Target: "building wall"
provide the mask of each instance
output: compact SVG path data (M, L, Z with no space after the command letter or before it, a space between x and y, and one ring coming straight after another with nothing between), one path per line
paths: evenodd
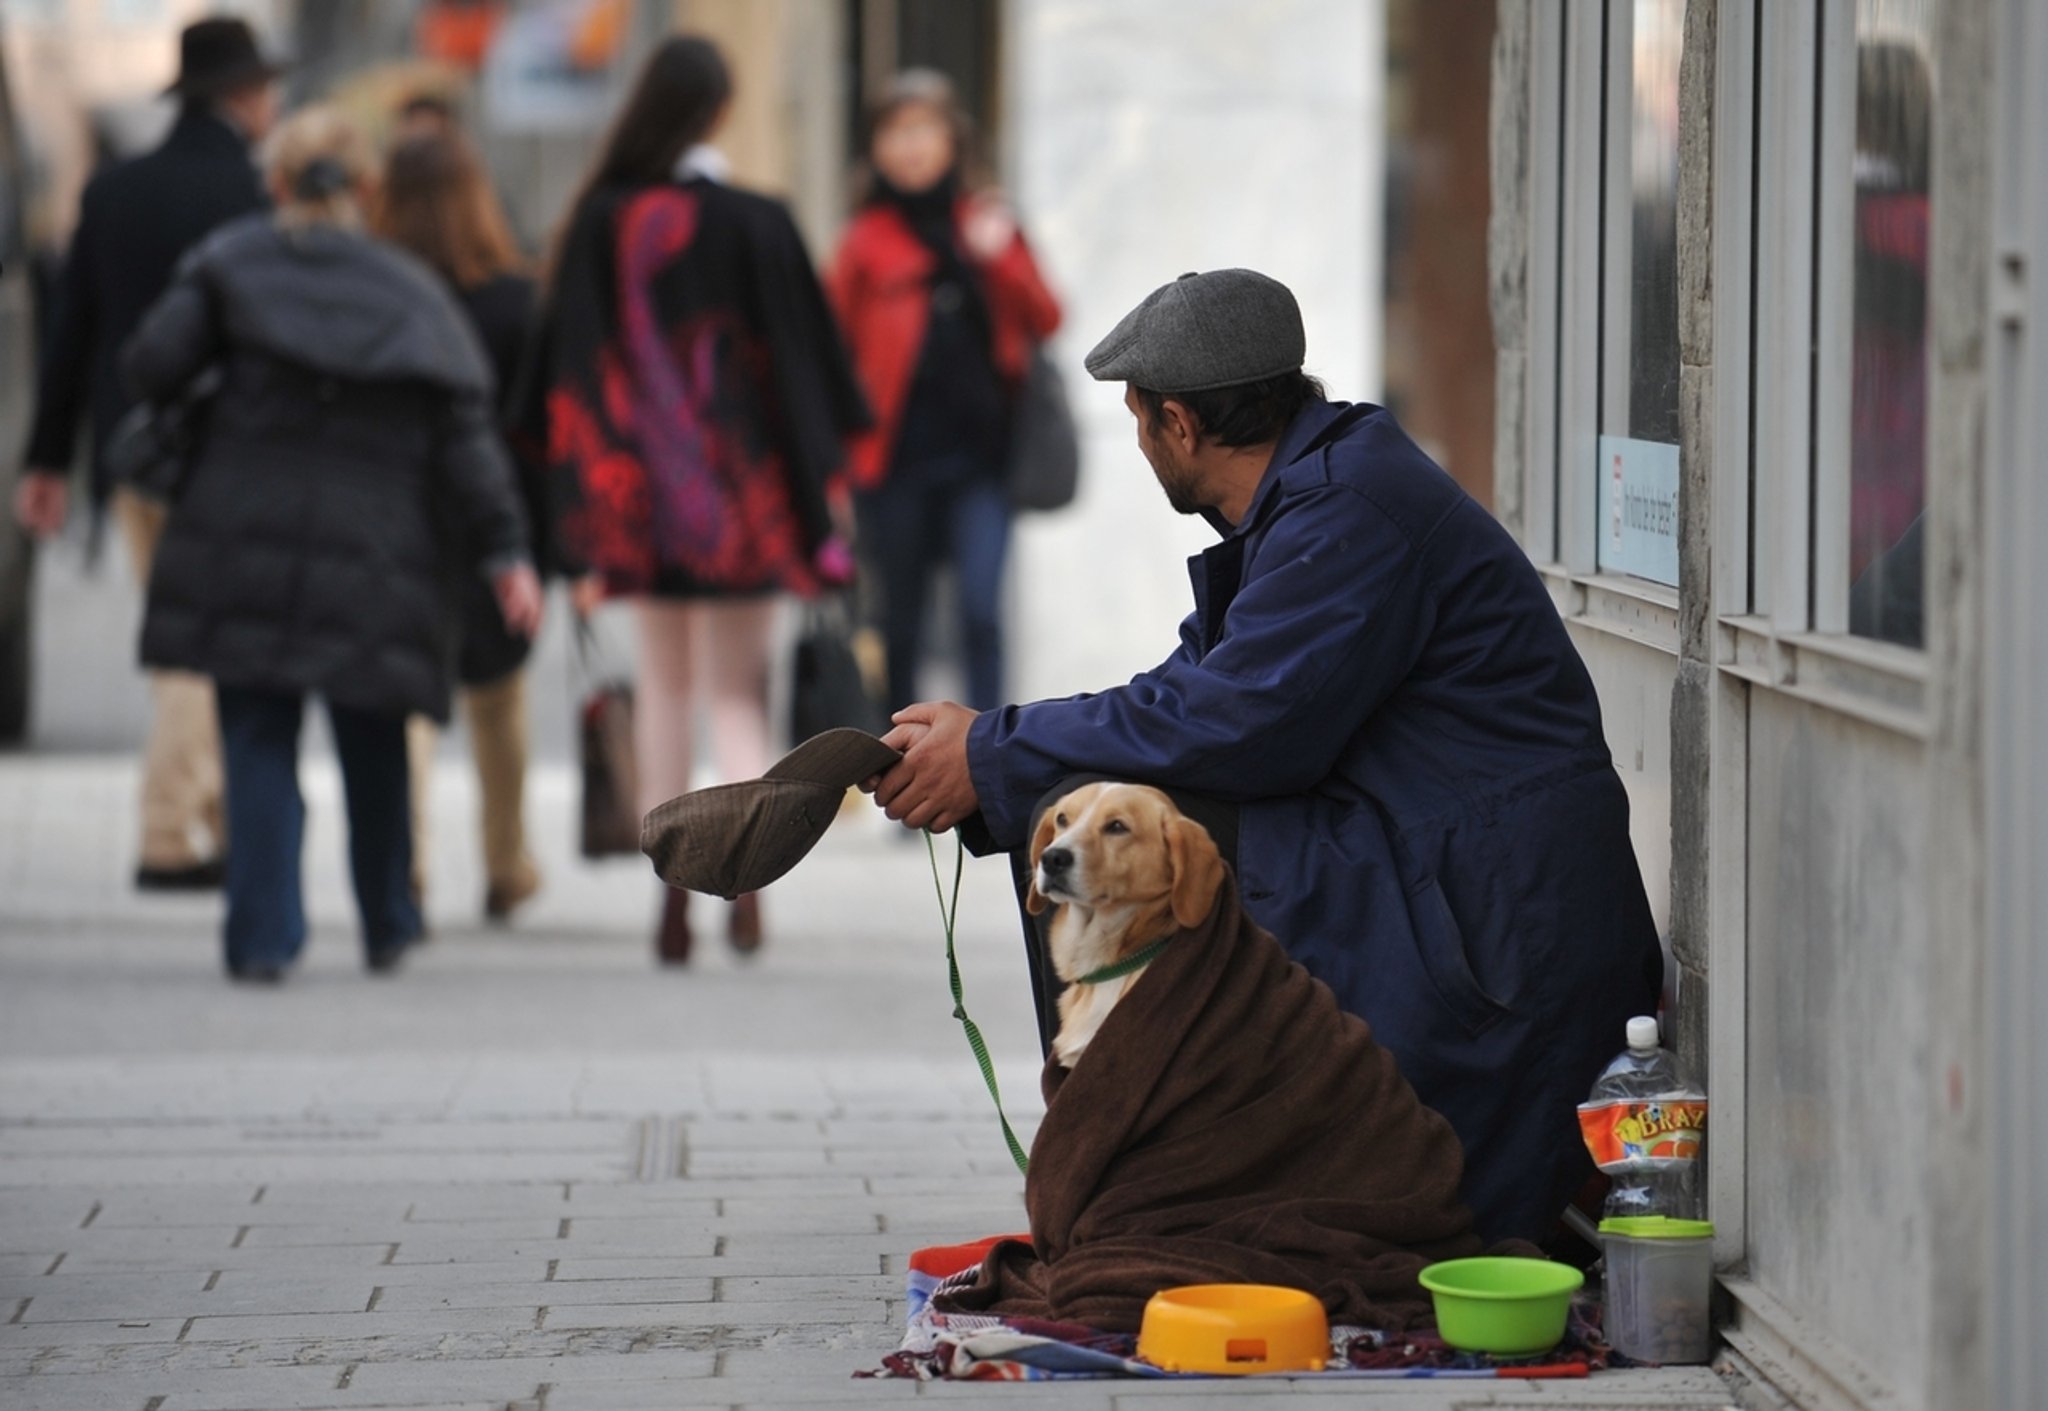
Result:
M1324 377L1336 397L1369 398L1378 392L1378 203L1381 6L1378 0L1274 0L1252 7L1226 0L1010 0L1005 38L1005 171L1035 249L1064 303L1066 322L1053 350L1066 374L1084 439L1083 491L1075 508L1020 525L1012 575L1015 629L1011 697L1024 700L1114 685L1163 659L1191 602L1182 560L1214 539L1197 520L1175 521L1136 446L1121 387L1091 383L1081 368L1084 354L1144 294L1186 271L1245 264L1289 283L1305 310L1309 370Z
M2038 891L2039 848L2024 873L1986 821L2008 764L1985 747L1986 722L2036 712L2048 661L1987 650L1985 621L2002 599L1985 550L2003 531L1993 501L2040 509L2038 462L2017 449L2038 423L2044 360L2021 355L2023 248L2048 247L2048 203L2009 196L2006 225L1994 225L1991 168L1993 17L2048 56L2048 23L2018 0L1953 0L1940 10L1933 221L1927 649L1916 653L1819 630L1803 589L1811 507L1823 502L1827 466L1809 444L1826 418L1784 391L1804 377L1832 279L1824 202L1807 152L1772 128L1775 102L1813 113L1815 67L1841 81L1841 54L1814 53L1812 36L1852 13L1836 0L1787 0L1781 7L1688 0L1680 95L1681 591L1668 614L1651 593L1551 559L1571 554L1524 505L1572 507L1575 352L1572 242L1588 196L1570 173L1599 168L1600 131L1586 122L1585 54L1600 55L1597 5L1564 14L1538 0L1503 0L1496 49L1493 279L1506 413L1496 441L1502 488L1595 675L1616 756L1637 807L1636 846L1653 878L1657 849L1643 818L1664 772L1671 939L1680 965L1679 1048L1710 1075L1710 1203L1722 1279L1732 1298L1727 1364L1802 1406L2011 1407L2039 1404L2020 1368L2038 1357L2038 1300L2031 1343L2008 1318L1999 1394L1988 1385L1986 1271L2048 1199L2048 1142L1985 1096L2023 1090L1989 1056L2038 1050L2039 1014L1996 988L2040 975L2038 936L1999 935L1984 898ZM1804 267L1821 290L1780 306L1780 272ZM2032 145L2017 122L2009 158L2017 171L2038 168ZM2039 1269L2013 1256L2006 1287L2034 1287ZM1986 377L1987 348L2010 354L2006 382ZM1815 384L1834 379L1824 328ZM2015 430L1987 438L2005 404ZM1992 1192L2010 1194L1991 1228Z
M200 0L168 0L156 6L132 7L132 15L103 14L101 5L67 0L59 5L6 7L6 31L0 61L8 64L11 93L25 136L38 190L31 212L33 240L60 249L69 239L80 193L96 162L94 121L102 121L109 136L138 147L155 141L173 116L172 104L154 101L178 70L178 31L185 24L219 10L247 17L265 43L278 48L289 6L278 0L245 0L229 5Z
M1985 1313L1978 1328L1961 1334L1986 1365L1980 1401L2000 1409L2036 1405L2048 1380L2048 1338L2041 1337L2041 1310L2048 1305L2048 1061L2048 942L2048 748L2048 617L2038 606L2048 595L2048 569L2039 550L2048 535L2048 358L2048 174L2040 158L2040 135L2048 125L2048 12L2027 0L2002 0L1991 15L1979 14L1978 44L1990 46L1996 118L1987 134L1989 215L2003 247L1983 286L1998 332L1985 341L1983 371L1990 394L1985 421L1982 580L1997 587L1986 595L1983 641L1989 668L1982 749L1994 766L1985 771L1987 946L1981 984L1984 1074L1970 1108L1988 1134L1990 1198L1974 1200L1974 1218L1954 1240L1956 1273L1974 1277L1975 1298L1960 1299L1957 1322ZM1935 1196L1946 1206L1973 1201L1966 1187L1957 1200L1943 1181Z
M1395 0L1389 10L1389 161L1386 268L1387 405L1397 411L1404 427L1477 501L1492 504L1495 357L1488 316L1487 261L1489 114L1472 96L1487 89L1496 0Z
M788 199L816 257L825 259L844 222L848 187L845 116L848 111L845 6L840 0L674 0L677 26L711 37L724 49L734 70L735 100L718 144L733 163L734 180Z
M1928 1204L1930 1170L1941 1154L1927 1150L1930 946L1926 758L1920 742L1856 722L1828 709L1760 690L1751 695L1747 1021L1747 1279L1836 1342L1885 1385L1906 1390L1926 1384L1931 1311L1929 1255L1943 1220Z
M1629 796L1631 815L1631 837L1660 937L1669 936L1671 914L1672 827L1669 709L1677 659L1668 651L1626 638L1606 629L1568 618L1567 626L1598 691L1606 740ZM1625 1043L1619 1036L1614 1045L1618 1053Z

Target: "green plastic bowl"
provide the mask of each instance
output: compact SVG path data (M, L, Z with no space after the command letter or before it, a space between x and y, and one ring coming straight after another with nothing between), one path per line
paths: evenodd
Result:
M1478 1257L1436 1263L1424 1269L1418 1278L1433 1297L1439 1332L1446 1343L1459 1350L1511 1356L1541 1353L1554 1347L1563 1339L1572 1294L1584 1284L1582 1271L1549 1260L1505 1257Z

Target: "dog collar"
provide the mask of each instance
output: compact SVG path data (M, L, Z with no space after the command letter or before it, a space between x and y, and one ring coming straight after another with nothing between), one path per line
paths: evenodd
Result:
M1072 982L1077 985L1092 985L1123 977L1150 964L1164 949L1174 937L1170 933L1124 959L1094 970Z

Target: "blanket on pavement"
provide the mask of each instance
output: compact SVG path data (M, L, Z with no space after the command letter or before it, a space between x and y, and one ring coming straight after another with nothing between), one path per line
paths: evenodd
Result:
M976 1278L981 1257L995 1238L976 1243L914 1252L907 1280L908 1317L904 1340L878 1370L857 1372L855 1376L925 1380L1034 1381L1116 1377L1188 1379L1205 1374L1170 1373L1136 1358L1136 1336L1052 1321L936 1311L933 1302ZM1552 1351L1520 1359L1453 1350L1427 1325L1394 1332L1332 1324L1330 1362L1322 1373L1262 1375L1283 1377L1395 1379L1427 1378L1580 1379L1611 1365L1634 1366L1608 1347L1601 1332L1602 1308L1595 1296L1575 1298L1563 1342Z
M1033 1144L1025 1194L1032 1240L999 1242L988 1253L973 1283L940 1294L938 1311L1067 1322L1119 1333L1138 1330L1147 1299L1164 1288L1218 1282L1266 1283L1306 1290L1321 1299L1334 1323L1395 1330L1431 1312L1416 1275L1428 1263L1482 1252L1459 1197L1462 1151L1446 1119L1422 1104L1363 1020L1341 1011L1330 988L1313 978L1245 914L1228 877L1208 918L1178 934L1125 993L1072 1071L1050 1062L1042 1075L1047 1111Z

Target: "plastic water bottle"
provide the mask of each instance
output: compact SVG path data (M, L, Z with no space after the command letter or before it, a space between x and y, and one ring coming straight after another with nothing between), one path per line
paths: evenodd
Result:
M1659 1215L1692 1220L1702 1215L1698 1174L1708 1109L1705 1091L1682 1070L1675 1056L1659 1046L1659 1026L1655 1016L1640 1016L1627 1021L1627 1048L1607 1066L1578 1110L1582 1134L1597 1166L1614 1182L1603 1211L1607 1218Z

